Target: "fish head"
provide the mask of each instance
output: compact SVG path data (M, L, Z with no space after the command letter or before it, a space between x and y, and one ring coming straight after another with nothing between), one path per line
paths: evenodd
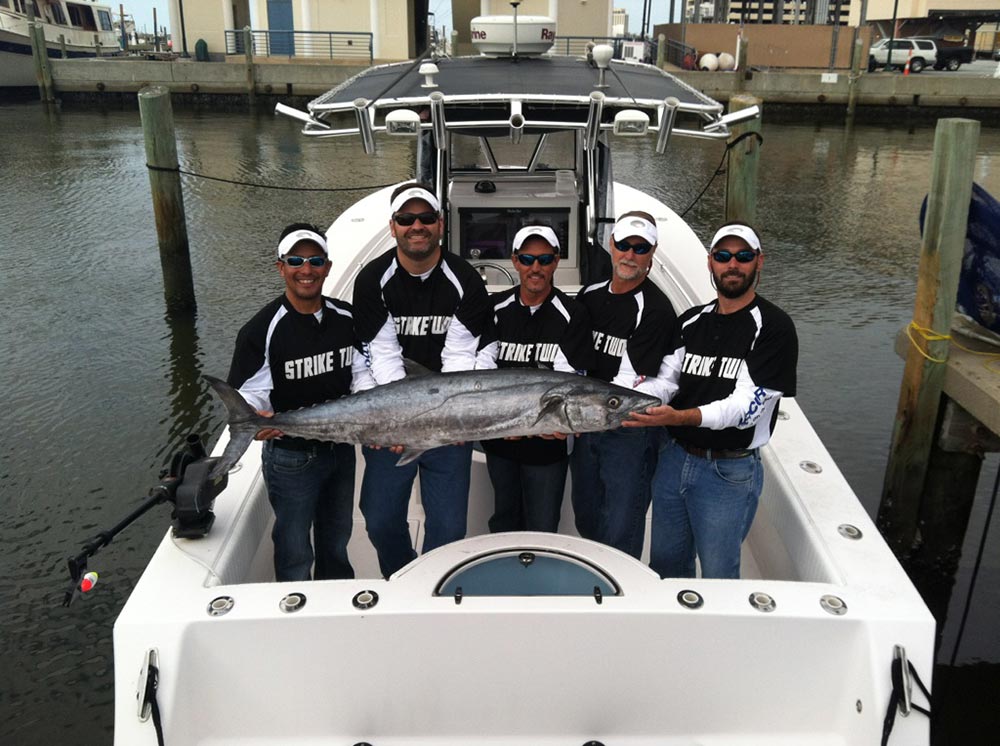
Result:
M639 412L661 403L659 398L637 391L605 383L597 379L583 378L580 383L560 392L550 392L550 404L547 408L551 416L558 421L560 432L594 432L619 428L624 420L628 419L631 412ZM551 406L557 402L559 406Z

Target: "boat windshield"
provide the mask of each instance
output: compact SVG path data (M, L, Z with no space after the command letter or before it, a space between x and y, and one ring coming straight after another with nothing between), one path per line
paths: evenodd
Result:
M493 136L478 136L453 133L451 140L451 172L544 171L575 170L576 162L575 134L569 130L537 134L524 134L517 143L512 142L508 134Z

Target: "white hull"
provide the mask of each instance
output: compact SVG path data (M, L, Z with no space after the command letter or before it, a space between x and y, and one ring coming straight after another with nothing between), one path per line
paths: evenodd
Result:
M930 683L934 621L795 401L781 402L784 417L763 453L766 479L757 516L744 550L744 580L661 580L642 564L610 548L571 536L540 534L484 535L493 497L481 453L474 456L468 539L419 558L387 581L382 580L358 510L350 552L359 579L279 584L272 582L269 508L260 475L260 445L253 444L216 503L217 522L209 536L199 540L164 539L115 624L116 745L156 744L152 725L136 717L136 686L147 651L156 650L159 663L158 700L167 744L359 744L581 744L593 739L606 744L877 744L890 695L893 646L902 644L924 681ZM594 566L616 581L623 593L597 601L591 596L464 597L461 602L433 593L448 571L482 554L511 548L566 555ZM650 211L658 218L663 247L652 275L679 309L710 296L703 248L688 227L667 207L630 187L615 184L615 203ZM355 203L331 228L331 245L361 247L355 256L336 251L325 293L349 299L355 273L371 257L388 247L384 190ZM926 717L898 718L891 744L928 743ZM410 516L415 547L422 542L422 511L415 493ZM283 596L304 593L306 604L292 614L278 609ZM375 591L379 601L362 611L351 602L361 591ZM774 598L775 610L760 612L748 600L761 592ZM847 611L835 616L820 605L823 596L837 596ZM222 596L234 601L229 613L212 617L208 607ZM686 608L677 598L686 589L704 598L701 608ZM839 529L848 524L860 530L862 539L846 538ZM571 531L573 522L567 497L561 527Z
M0 8L0 88L37 86L37 82L28 32L28 23L24 15ZM49 57L60 57L62 52L60 36L64 38L67 57L74 58L96 56L95 35L100 40L104 55L119 51L118 42L114 32L86 30L54 24L39 22L43 29ZM98 6L91 6L95 11Z

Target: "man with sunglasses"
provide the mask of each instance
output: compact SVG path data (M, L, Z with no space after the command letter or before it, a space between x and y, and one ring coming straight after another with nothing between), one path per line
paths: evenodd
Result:
M662 443L653 482L651 567L663 577L694 577L696 555L700 561L702 578L739 578L740 552L757 508L763 477L759 449L769 440L777 419L780 397L795 395L798 346L794 323L783 311L756 293L764 258L758 233L746 223L730 222L718 230L712 240L707 264L717 291L717 300L684 312L667 364L670 379L678 388L670 403L635 413L625 426L664 425L669 429Z
M521 228L513 238L511 259L520 279L519 285L491 296L492 316L481 341L476 367L480 369L541 367L567 372L581 372L591 367L594 355L589 317L583 306L554 286L553 280L559 261L560 243L554 231L548 226L533 225ZM568 466L566 433L549 436L482 441L488 471L495 493L495 511L489 522L490 532L527 530L557 532Z
M322 295L322 285L330 270L327 244L318 227L301 222L287 226L279 239L276 265L285 283L285 292L260 310L238 333L228 381L261 414L288 411L349 395L355 382L366 372L354 331L351 305ZM355 577L346 550L352 532L355 473L355 450L353 445L284 437L279 429L261 430L255 438L263 441L263 473L275 519L273 530L275 576L278 581L308 580L315 559L315 579L339 579ZM309 532L313 531L315 542L315 555Z
M368 372L361 388L383 385L405 377L404 360L410 360L434 372L472 370L489 308L487 289L477 271L457 254L443 251L440 243L444 228L439 202L430 186L410 182L392 192L389 229L397 244L368 263L358 274L353 291L356 332L361 341ZM466 536L472 443L449 445L426 451L397 467L404 445L384 443L363 448L365 465L360 504L370 538L378 554L380 568L386 579L416 557L407 523L407 509L414 479L420 474L421 499L425 515L423 553Z
M596 360L588 375L668 400L672 391L660 375L677 319L673 307L663 292L648 277L659 238L655 218L646 212L627 212L616 221L609 244L612 266L612 279L584 288L578 298L588 310L593 326L593 344ZM621 428L600 433L585 433L578 438L570 461L573 479L572 497L578 533L582 536L608 544L637 558L641 556L645 531L645 520L651 499L650 484L655 464L655 442L651 431Z

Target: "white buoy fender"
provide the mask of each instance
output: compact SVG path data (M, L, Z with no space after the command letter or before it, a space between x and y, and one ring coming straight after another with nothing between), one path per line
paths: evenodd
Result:
M710 71L708 72L716 71L719 67L719 62L718 58L715 54L710 53L703 55L699 61L699 69L703 71Z

